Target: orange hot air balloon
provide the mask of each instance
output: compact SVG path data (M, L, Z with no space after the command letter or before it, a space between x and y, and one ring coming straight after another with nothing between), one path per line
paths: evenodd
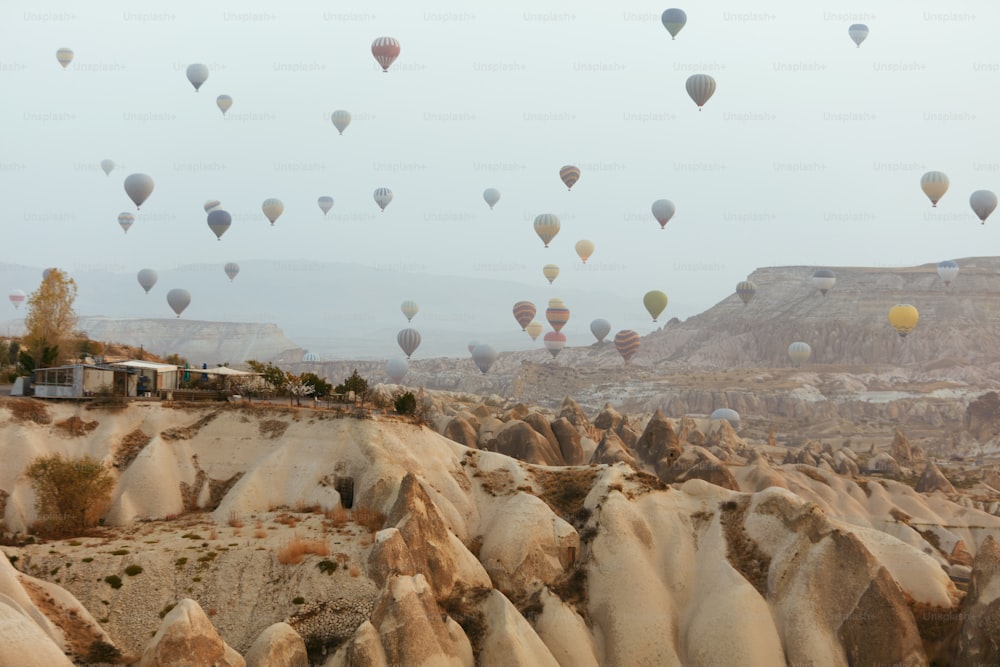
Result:
M632 330L622 330L615 335L614 344L617 350L627 364L637 352L641 343L641 338L639 334Z
M549 323L556 332L560 332L567 322L570 316L570 312L568 308L558 305L548 307L546 311L546 317Z
M522 331L525 331L527 326L533 319L536 313L536 308L534 304L528 301L518 301L513 308L513 313L515 318L522 329Z
M561 168L559 174L561 179L570 191L574 184L579 180L581 173L579 167L572 165L566 165Z

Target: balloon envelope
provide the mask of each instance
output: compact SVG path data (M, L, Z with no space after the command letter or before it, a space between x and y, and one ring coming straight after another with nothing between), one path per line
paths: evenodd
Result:
M532 302L526 301L519 301L514 304L513 309L513 314L516 320L524 331L536 315L536 307Z
M420 335L414 328L407 328L400 331L397 336L397 342L405 354L409 358L419 345L421 341Z
M334 204L334 201L332 197L326 196L322 196L318 198L318 205L325 215L330 211Z
M573 186L579 179L581 173L579 167L572 165L566 165L561 168L559 174L561 179L570 191Z
M207 79L209 75L209 71L207 66L203 64L192 64L187 67L186 72L187 79L194 87L197 93L201 86Z
M157 282L158 276L156 270L145 268L138 272L137 279L140 285L147 294Z
M371 49L373 55L385 73L391 65L400 54L400 44L395 38L382 36L375 39L372 44Z
M736 287L736 293L743 303L746 305L753 299L757 292L756 285L750 281L740 281Z
M594 319L590 325L590 330L599 343L610 333L611 325L609 321L605 319Z
M948 176L944 173L939 171L931 171L924 174L921 178L921 188L925 194L930 200L934 208L937 204L947 191L950 183Z
M419 309L418 305L415 301L409 300L404 300L401 305L401 310L408 321L412 321L413 317L418 313Z
M9 294L9 299L13 306L14 305L15 309L19 309L20 305L26 300L26 295L24 291L19 289L13 289Z
M970 206L983 224L992 212L996 209L998 201L997 195L991 191L987 190L979 190L972 193L970 197Z
M231 215L226 211L222 209L214 209L208 213L207 219L207 223L210 228L215 234L220 241L222 236L226 232L231 225Z
M815 287L820 290L821 294L825 296L830 289L836 284L836 278L834 272L828 269L820 269L813 273L811 280Z
M559 266L555 264L546 264L543 268L543 274L550 284L558 277L560 270Z
M675 206L672 201L664 199L660 199L653 202L651 209L655 218L663 229L675 213Z
M331 121L341 135L351 122L351 114L345 110L336 110L331 115Z
M374 190L373 197L377 204L383 212L392 200L393 195L390 189L385 187L379 187Z
M230 262L224 265L224 271L227 276L230 280L232 282L239 273L240 269L239 264L234 262Z
M221 202L218 200L207 200L203 206L206 213L208 213L215 209L221 208Z
M734 430L739 428L740 422L740 416L738 412L729 408L720 408L713 411L710 416L710 420L727 420Z
M627 364L637 352L641 343L641 338L639 334L632 330L622 330L617 333L614 339L614 344L617 350Z
M787 351L789 357L792 362L796 364L800 364L809 360L811 356L811 348L806 342L797 341L790 344Z
M127 212L122 212L118 217L118 222L122 229L127 233L129 229L134 223L135 218L132 214Z
M540 334L541 334L544 328L542 324L536 321L533 321L527 325L525 329L534 342Z
M560 228L560 221L554 214L539 214L534 220L533 226L536 233L541 239L546 247L548 247L549 242L556 236Z
M584 264L587 260L591 256L595 248L595 244L591 241L586 239L578 241L575 245L575 249L578 255Z
M643 304L652 317L654 323L657 321L657 317L661 314L668 304L668 297L664 292L657 290L653 290L646 293L643 298Z
M267 198L262 204L262 210L272 226L284 211L284 205L279 199L273 198Z
M191 293L184 289L175 288L169 291L167 295L167 303L176 314L178 318L190 303L191 299Z
M546 308L546 318L552 328L558 333L567 323L570 316L570 310L564 306L557 305Z
M218 107L224 116L231 107L233 103L232 97L228 95L218 95L216 102Z
M124 184L124 188L127 194L136 206L138 210L141 206L148 198L152 192L154 187L153 179L148 175L140 173L134 173L125 178Z
M686 89L689 95L700 109L713 95L716 89L716 82L712 76L705 74L694 74L687 79L686 84Z
M907 304L898 304L890 309L888 316L889 322L902 338L904 337L914 329L918 322L919 318L919 314L917 310L914 306Z
M479 341L477 340L470 340L467 345L467 349L471 356L472 351L479 345Z
M407 373L408 369L408 362L404 359L396 357L391 359L387 362L387 372L390 378L394 383L399 384Z
M74 56L73 50L68 48L59 48L56 53L57 61L61 64L64 69L70 64Z
M683 10L676 8L669 8L662 13L661 18L661 22L674 39L676 36L685 25L687 19L686 14Z
M487 188L483 193L483 197L486 202L489 206L491 211L500 198L500 192L495 188Z
M558 331L550 331L545 334L543 339L545 347L549 351L554 359L565 346L566 342L566 336Z
M861 43L866 39L869 33L869 30L867 26L863 24L852 24L849 28L848 32L850 37L859 48Z
M957 276L959 272L959 265L955 262L950 260L946 260L939 263L937 267L937 271L939 276L944 282L947 287L951 283Z
M106 175L109 175L110 173L116 166L113 160L105 159L100 162L100 166Z
M498 355L496 350L491 346L487 344L480 344L473 349L471 353L473 360L482 373L485 375L496 360Z

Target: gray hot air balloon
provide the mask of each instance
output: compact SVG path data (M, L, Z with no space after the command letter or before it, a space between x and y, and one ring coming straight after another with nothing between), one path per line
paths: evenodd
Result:
M716 89L716 82L712 76L705 74L694 74L687 79L686 84L686 89L689 95L696 104L700 111L703 106L712 96Z
M676 8L669 8L662 13L661 21L674 40L676 36L685 25L687 19L686 14L683 10Z
M393 195L390 189L383 187L378 187L373 194L373 198L383 212L392 200Z
M486 374L497 358L497 351L491 346L487 344L480 344L475 347L471 353L473 360L482 373Z
M849 35L859 49L861 44L867 37L869 33L869 30L867 26L863 24L854 24L849 27Z
M392 381L397 384L401 383L408 370L408 362L404 359L398 357L389 360L387 363L387 373Z
M144 268L138 272L137 279L141 287L148 293L156 283L158 278L158 274L154 269Z
M176 288L169 291L167 295L167 300L168 304L175 313L178 318L190 303L191 299L191 293L184 289Z
M209 71L207 66L203 64L190 64L186 70L186 75L190 83L193 85L196 92L200 89L201 85L206 81L209 75Z
M126 234L130 228L134 223L135 218L132 214L127 212L122 212L118 217L118 222Z
M500 193L498 189L494 188L489 188L484 191L483 196L484 199L489 206L491 211L500 198Z
M110 159L105 159L100 162L100 166L106 175L109 175L110 173L116 166L114 161Z
M331 115L331 120L340 135L342 135L344 130L348 127L351 122L351 114L345 110L336 110Z
M334 204L334 201L332 197L326 196L322 196L318 198L318 205L325 215L330 211Z
M152 192L154 187L153 179L148 175L140 173L134 173L125 178L124 184L124 188L127 194L136 206L138 210Z
M836 284L836 278L834 272L828 269L818 269L813 275L811 280L815 287L820 290L821 293L824 297L831 288Z
M218 107L225 117L226 112L232 107L233 101L232 97L228 95L218 95L216 102Z
M652 213L663 230L675 213L675 206L672 201L665 199L660 199L653 202L651 207Z
M420 344L421 340L419 332L412 328L407 328L400 331L397 336L397 342L405 354L408 359Z
M240 269L239 264L234 262L230 262L224 265L224 271L227 276L230 280L232 282L239 273Z
M222 209L212 209L207 216L207 223L210 228L217 237L221 242L221 236L228 230L231 225L232 218L230 213Z
M609 321L605 319L596 319L591 322L590 327L592 334L594 335L598 342L602 342L605 337L611 332L611 325Z
M998 198L996 194L988 190L979 190L972 193L970 197L970 206L983 224L992 212L996 209L998 202Z

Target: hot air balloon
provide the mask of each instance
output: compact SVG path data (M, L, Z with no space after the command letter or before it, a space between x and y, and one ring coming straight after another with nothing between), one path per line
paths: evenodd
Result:
M341 136L345 130L351 122L351 114L345 110L337 110L331 113L331 121Z
M734 430L739 428L741 419L738 412L729 408L720 408L713 411L710 416L710 420L726 420Z
M216 100L216 104L225 117L226 112L232 107L233 101L232 97L228 95L219 95Z
M317 353L311 352L306 352L303 356L302 362L313 363L321 361L321 357Z
M147 294L157 282L158 276L156 270L145 268L138 272L137 279L140 285Z
M49 267L44 269L42 273L42 278L43 282L47 281L52 273L60 270L55 267Z
M643 304L653 319L653 323L657 321L657 317L661 314L668 304L668 297L664 292L657 290L653 290L646 293L643 298Z
M225 264L224 271L226 275L230 280L232 282L239 273L240 269L239 264L234 262L230 262Z
M114 161L110 159L105 159L100 162L101 168L107 176L116 166Z
M190 83L193 85L196 92L200 89L201 85L206 81L209 75L209 71L206 65L202 64L190 64L186 70L186 75Z
M551 304L546 310L546 318L552 328L558 333L567 323L570 316L570 310L558 302L555 304Z
M862 42L867 38L869 31L868 27L863 24L854 24L849 27L848 32L850 37L859 48Z
M480 344L473 349L471 353L473 360L482 373L485 375L496 360L498 355L496 350L491 346L487 344Z
M629 363L632 358L637 353L641 343L641 338L639 334L632 330L621 330L616 335L614 339L614 344L616 349L622 357L626 364Z
M127 194L139 210L142 205L153 191L154 185L153 179L148 175L140 173L134 173L125 178L124 184L124 188Z
M418 305L415 301L409 300L404 300L401 305L401 310L408 321L412 321L413 317L418 313L419 309Z
M743 303L746 306L755 296L757 292L756 284L748 280L739 282L736 287L736 293Z
M334 202L333 198L328 196L322 196L318 198L318 206L322 211L325 216L333 206Z
M372 43L371 50L373 55L383 70L386 73L388 69L400 54L400 45L398 41L391 37L378 37Z
M672 201L664 199L660 199L653 202L651 209L654 216L663 230L675 212L675 206Z
M543 339L545 347L549 351L554 359L565 346L566 342L566 336L558 331L550 331L545 334Z
M175 288L169 291L167 295L167 302L178 318L190 303L191 299L191 293L184 289Z
M580 240L575 245L575 249L584 264L585 264L587 260L592 254L595 248L595 244L589 240Z
M375 201L382 211L382 213L392 200L393 195L390 189L383 187L379 187L374 190L373 197Z
M553 307L553 308L566 306L561 298L554 297L549 299L548 303L548 307Z
M24 291L19 289L13 289L9 294L9 299L15 309L19 309L20 305L26 300L26 295Z
M262 204L262 210L272 226L273 226L276 220L280 217L284 210L284 205L279 199L273 198L267 198Z
M73 50L68 48L59 48L56 53L57 60L64 69L72 62L74 55Z
M491 211L500 198L500 192L495 188L487 188L483 193L483 197L486 202L489 206Z
M218 200L209 200L204 203L204 209L206 213L210 213L211 211L216 209L221 208L221 202Z
M222 209L212 209L207 216L207 224L217 237L221 242L221 236L230 228L232 219L230 214L226 211Z
M834 272L828 269L820 269L815 271L811 279L814 286L818 289L824 297L831 288L836 284L836 278Z
M396 357L391 359L387 362L387 372L391 380L396 384L402 383L401 382L408 370L408 362L404 359Z
M947 191L949 186L949 180L947 175L939 171L932 171L924 174L921 178L920 184L922 189L925 194L931 201L934 208L937 204Z
M705 74L694 74L687 79L686 84L686 89L689 95L696 104L700 111L703 106L712 96L716 89L716 82L712 76Z
M407 328L400 331L397 336L397 343L409 359L410 357L420 344L421 340L420 334L414 328Z
M130 228L134 223L135 218L132 214L127 212L122 212L118 217L118 222L126 234Z
M939 263L937 267L937 271L939 276L947 287L957 276L959 272L959 265L955 262L950 260L946 260Z
M579 179L581 173L579 167L572 165L565 165L559 170L559 175L564 184L567 186L568 190L571 190L573 186Z
M907 304L899 304L892 307L889 312L888 317L891 326L898 332L901 337L904 337L914 329L918 322L919 318L919 314L917 310L914 306Z
M546 264L543 268L543 274L548 280L551 285L559 274L560 270L558 265L554 264Z
M480 344L476 339L469 341L467 345L467 349L471 356L472 351Z
M787 351L789 357L792 362L797 365L804 363L810 359L811 355L811 348L809 344L799 341L797 341L790 344Z
M594 319L590 325L590 330L597 340L597 342L602 342L605 337L610 333L611 325L609 321L605 319Z
M992 212L996 209L998 201L997 195L991 191L987 190L979 190L972 193L970 197L970 206L983 224Z
M661 21L664 26L671 35L673 40L685 25L687 19L686 14L683 10L675 8L669 8L662 13Z
M530 322L525 329L533 341L537 340L537 338L542 332L544 328L542 324L536 321Z
M523 332L533 319L536 313L536 307L532 302L526 301L517 301L513 307L513 314Z
M560 228L560 221L554 214L539 214L534 220L534 229L543 242L546 249L551 241L557 234Z

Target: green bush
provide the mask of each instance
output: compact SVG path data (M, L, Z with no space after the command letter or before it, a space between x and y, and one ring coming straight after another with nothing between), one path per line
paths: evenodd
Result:
M298 596L300 597L296 597L292 600L293 604L302 605L305 601L304 597Z
M106 577L105 576L104 581L109 584L112 588L117 589L122 586L122 582L121 578L116 575L110 575Z
M411 415L415 413L416 409L416 399L412 392L407 391L395 399L394 403L395 411L400 414Z
M131 576L135 576L142 573L143 569L140 565L133 564L126 567L124 571L126 575Z
M114 475L101 463L87 456L73 461L57 454L36 458L27 468L26 475L31 482L35 495L35 508L39 519L33 526L38 533L52 537L78 536L86 533L88 529L95 527L110 505L111 493L115 483Z

